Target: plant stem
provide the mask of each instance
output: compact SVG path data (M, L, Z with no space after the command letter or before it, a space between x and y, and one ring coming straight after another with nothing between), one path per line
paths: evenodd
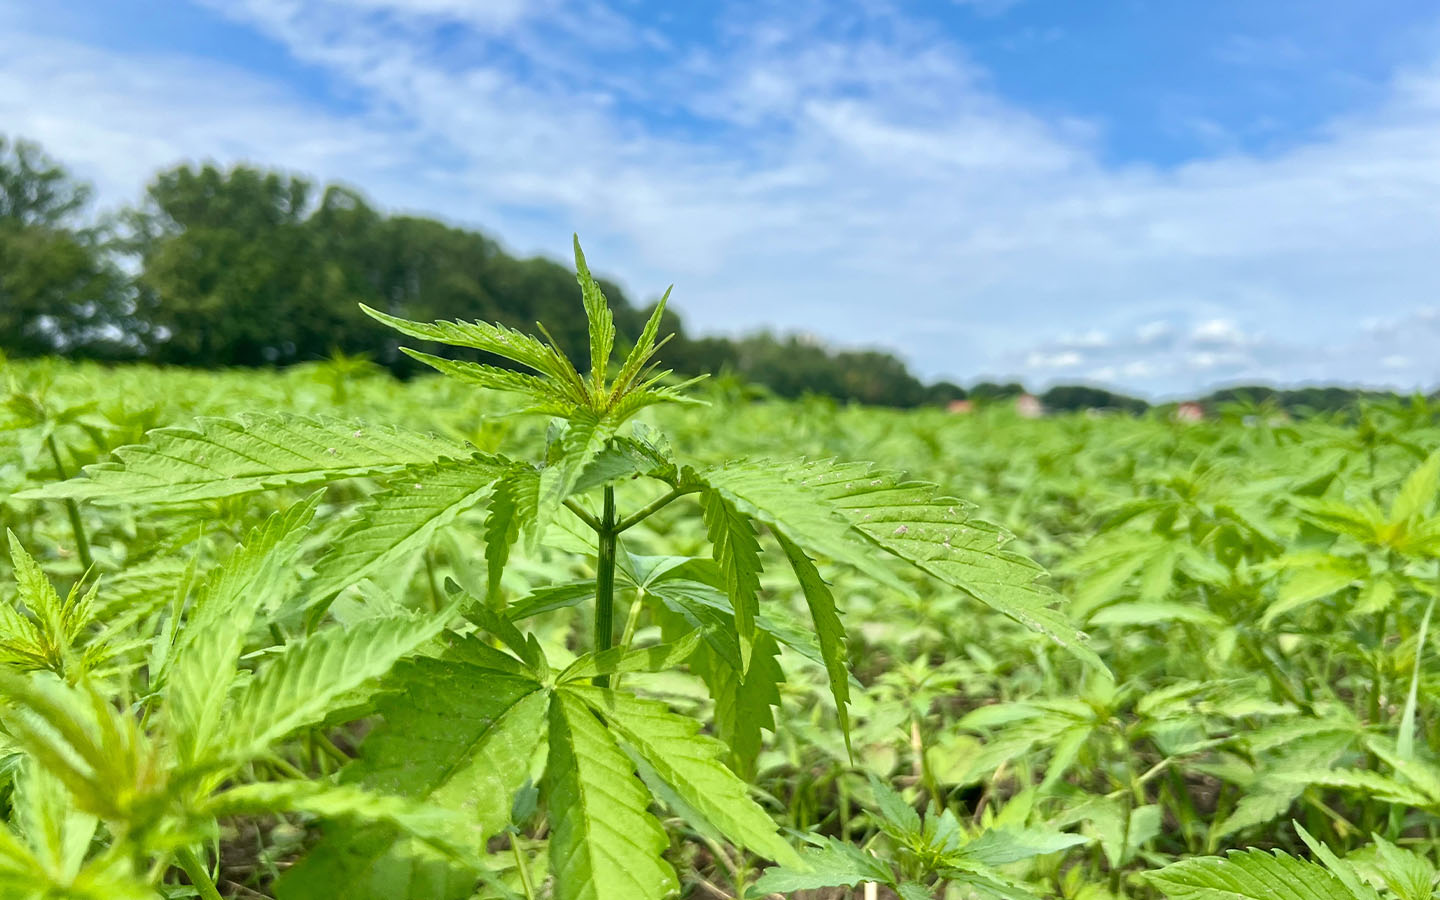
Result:
M694 493L694 489L687 489L675 488L666 494L635 513L619 522L614 529L617 534L625 531L652 515L674 500L689 493Z
M77 502L72 498L67 498L65 503L74 535L77 551L84 568L87 572L94 566L91 551L81 518ZM62 461L53 433L46 436L47 446L61 481L68 480L69 476Z
M511 834L511 847L521 881L525 897L529 900L535 900L534 888L524 852L519 846L519 834Z
M645 593L643 588L639 588L636 597L630 605L622 632L620 644L624 651L628 651L638 626L638 621L644 599ZM619 689L622 673L616 673L612 685L615 689Z
M604 489L603 511L598 530L598 558L596 580L596 603L594 623L594 649L597 654L613 646L614 585L617 541L615 502L613 486L606 485ZM603 688L609 687L610 680L607 674L596 675L592 683Z
M203 900L223 900L209 874L205 865L190 847L184 846L177 850L177 860L187 875L191 883L198 891Z
M566 499L563 505L570 510L588 526L598 533L602 527L600 521L588 512L573 499ZM607 492L613 489L606 487Z

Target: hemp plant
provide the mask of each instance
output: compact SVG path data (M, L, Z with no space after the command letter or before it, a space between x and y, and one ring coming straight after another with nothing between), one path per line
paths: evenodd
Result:
M866 463L811 459L733 460L707 466L677 458L665 436L633 419L652 405L693 402L657 360L667 292L618 364L615 320L576 240L575 261L590 343L584 372L550 338L484 322L417 322L366 307L364 312L412 338L483 351L511 367L448 358L408 348L404 352L455 380L518 397L521 411L553 420L542 456L534 460L484 452L455 440L356 422L276 414L201 420L194 429L162 429L77 478L20 496L102 504L186 504L365 476L387 480L337 537L313 525L319 493L283 515L284 573L225 594L225 605L176 601L159 646L224 646L225 677L211 683L171 664L170 691L183 693L180 751L204 772L204 797L234 781L266 781L265 767L204 769L211 760L274 758L276 741L309 737L374 711L380 723L324 790L241 786L245 803L194 799L161 840L122 849L126 878L160 880L176 846L193 882L205 881L195 850L221 812L298 810L332 822L275 887L279 898L465 898L502 880L532 899L545 893L560 900L658 900L680 888L657 807L665 807L696 831L795 872L809 867L746 783L779 699L781 644L822 665L848 747L850 687L845 628L820 565L850 566L902 593L917 579L933 579L1051 637L1089 665L1104 668L1059 610L1037 564L1004 548L1009 535L936 487ZM452 581L439 587L426 614L333 605L343 591L424 554L435 535L482 508L486 589L468 592ZM569 516L589 533L594 575L511 600L502 585L515 548L568 550L550 537ZM624 547L625 533L683 508L700 519L711 550L707 556L641 556ZM708 724L620 682L626 673L673 671L684 666L703 681L714 704ZM589 605L590 646L573 659L553 660L529 623L533 616ZM767 609L759 575L768 552L786 561L810 615L810 630L787 625L783 610ZM265 696L297 711L253 737L261 683L277 682ZM294 578L293 554L307 533L330 545L307 578ZM290 660L316 641L328 647L329 669ZM663 642L636 647L637 622L647 610ZM239 651L260 669L231 690ZM617 597L634 595L617 643ZM652 487L633 509L620 509L616 487L627 496ZM21 712L32 695L3 681ZM749 866L735 866L736 890L744 892ZM244 743L246 755L224 753L231 740ZM149 708L112 699L110 709ZM111 827L113 842L131 832Z

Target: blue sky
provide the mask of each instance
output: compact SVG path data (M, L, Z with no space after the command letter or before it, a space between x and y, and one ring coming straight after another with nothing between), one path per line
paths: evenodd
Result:
M1405 388L1440 385L1440 9L1419 0L1106 0L957 0L683 4L648 0L79 0L66 3L14 0L0 7L0 130L37 139L97 185L102 205L135 201L155 169L189 159L256 162L358 186L385 208L423 212L487 230L516 252L563 256L571 230L580 231L592 261L643 301L674 281L675 303L694 330L733 333L767 327L896 351L925 377L1020 376L1032 385L1089 380L1159 397L1237 381L1367 383Z

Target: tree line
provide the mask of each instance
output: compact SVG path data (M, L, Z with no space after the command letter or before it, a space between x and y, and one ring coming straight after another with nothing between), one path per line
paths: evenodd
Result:
M513 257L486 234L413 215L391 215L376 209L357 190L251 166L180 165L154 175L138 204L94 221L88 214L91 189L35 144L0 136L0 352L16 357L54 355L117 361L138 359L193 367L276 366L319 360L338 353L366 356L404 378L419 365L399 352L393 333L358 311L357 301L416 320L481 319L528 330L536 321L549 322L555 342L574 360L585 359L585 322L572 315L575 284L571 269L550 259ZM736 339L690 335L678 313L668 308L663 329L676 337L660 351L663 365L681 374L728 373L786 398L814 394L867 404L908 407L949 404L968 397L977 403L1003 402L1025 392L1022 385L981 383L968 390L950 382L922 383L896 356L876 350L836 350L805 338L760 333ZM1145 401L1089 386L1058 386L1039 397L1047 409L1104 408L1142 413ZM613 283L603 282L621 335L638 335L653 306L635 304Z
M145 188L142 202L95 223L85 217L91 190L33 143L0 139L0 350L13 356L59 355L110 360L135 359L189 366L279 366L324 358L336 351L364 355L404 377L418 366L399 352L393 334L358 311L357 301L414 319L482 319L528 330L537 320L549 322L557 344L574 359L584 359L585 325L573 315L574 273L548 258L516 259L485 234L417 216L385 214L352 189L249 166L181 165L158 173ZM814 393L862 403L905 406L947 402L965 396L957 385L924 385L893 355L871 350L835 351L798 338L759 334L736 340L690 336L679 315L668 311L665 329L677 335L663 350L663 364L683 374L730 371L786 397ZM605 282L621 335L637 335L652 307L634 304L616 284Z

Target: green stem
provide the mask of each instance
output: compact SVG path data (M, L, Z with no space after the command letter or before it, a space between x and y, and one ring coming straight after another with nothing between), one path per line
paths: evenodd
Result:
M675 488L665 495L659 498L640 510L619 522L614 529L617 534L623 532L647 518L681 496L695 492L695 489L687 489Z
M596 580L596 604L594 622L594 649L597 654L613 646L614 587L617 541L615 502L613 486L608 485L604 488L603 511L598 530L598 558ZM610 680L607 674L595 676L593 682L596 686L604 688L609 686Z
M638 626L638 621L645 594L643 587L637 590L637 595L630 605L622 632L620 644L624 651L628 651L632 642ZM616 673L612 685L615 689L619 689L622 673Z
M198 891L203 900L223 900L210 876L208 871L204 864L190 847L186 846L177 849L177 860L187 875L191 883Z
M527 900L535 900L535 892L525 855L519 844L519 834L511 835L511 848L516 862L516 866L521 880L523 892Z
M67 498L65 502L76 544L77 551L83 566L87 572L93 567L93 559L77 503L73 498ZM69 476L64 466L53 433L46 436L47 446L57 471L58 478L62 481L68 480Z
M602 527L600 521L582 507L573 499L566 499L563 504L566 508L570 510L588 526L598 533ZM606 491L612 491L612 488L607 486Z

